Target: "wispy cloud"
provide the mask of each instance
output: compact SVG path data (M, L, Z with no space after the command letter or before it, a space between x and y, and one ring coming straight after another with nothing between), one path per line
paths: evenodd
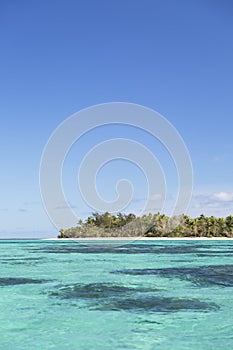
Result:
M69 207L61 205L62 206L58 206L53 209L58 210L69 210L69 208L75 209L78 208L77 206L73 205L69 205Z
M154 193L156 194L151 194L153 195L149 196L149 200L152 201L159 201L163 199L163 198L162 194L158 193Z
M145 201L161 201L163 198L162 194L158 193L157 193L150 195L147 199L146 197L140 198L133 198L131 202L131 203L135 203Z
M30 206L40 205L42 203L38 201L32 201L30 202L24 202L22 205L27 207Z
M201 194L193 195L190 208L191 211L195 211L195 213L200 213L202 212L207 214L208 215L217 215L222 216L230 214L233 212L233 193L231 192L215 192L217 193L205 194Z
M229 192L218 192L220 193L215 193L213 196L213 198L222 202L233 202L233 193Z
M18 211L21 212L28 212L28 210L24 208L19 208Z

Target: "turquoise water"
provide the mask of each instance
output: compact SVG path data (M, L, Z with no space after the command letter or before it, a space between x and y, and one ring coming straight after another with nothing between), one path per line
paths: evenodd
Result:
M0 278L0 348L6 350L11 349L57 349L104 350L123 349L195 350L233 349L233 241L139 241L118 247L84 245L70 241L52 241L0 240L1 273Z

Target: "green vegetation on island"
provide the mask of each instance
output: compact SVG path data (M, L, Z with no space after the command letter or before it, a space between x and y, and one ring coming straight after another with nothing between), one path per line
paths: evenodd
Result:
M120 213L117 215L112 215L106 211L104 214L94 213L84 221L80 220L76 227L74 227L67 229L61 229L58 238L81 238L116 237L137 237L141 236L148 237L206 237L225 237L229 238L233 237L233 216L228 216L225 218L207 217L202 214L196 218L192 218L186 215L175 216L171 217L159 213L155 214L149 214L137 217L131 213L127 215Z

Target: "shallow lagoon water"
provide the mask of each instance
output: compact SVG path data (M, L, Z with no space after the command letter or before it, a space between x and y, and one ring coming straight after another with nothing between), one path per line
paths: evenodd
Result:
M122 246L112 247L105 243L96 245L80 243L73 241L11 240L0 240L0 334L0 348L5 350L18 349L56 349L105 350L109 349L146 350L193 350L232 349L233 343L233 241L145 241L125 242Z

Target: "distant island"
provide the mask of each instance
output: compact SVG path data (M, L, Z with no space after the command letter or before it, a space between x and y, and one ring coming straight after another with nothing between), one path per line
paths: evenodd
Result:
M206 238L220 237L233 238L233 216L228 216L225 218L219 218L212 216L208 217L203 214L196 218L192 218L187 215L183 215L170 217L160 213L143 215L138 217L132 213L128 214L124 214L120 213L116 215L111 215L108 211L102 214L95 212L84 221L80 220L77 225L77 226L66 229L61 229L57 238L99 238L142 237L168 237L172 238L175 237L180 238L184 237L193 238L198 237L196 238L208 237Z

